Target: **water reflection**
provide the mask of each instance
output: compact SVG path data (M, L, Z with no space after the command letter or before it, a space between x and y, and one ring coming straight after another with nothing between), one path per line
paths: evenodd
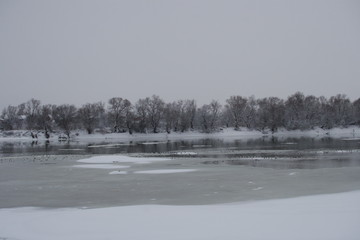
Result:
M82 153L95 154L133 153L160 153L172 151L189 150L212 150L216 149L235 150L287 150L285 149L294 150L335 149L341 150L352 149L358 149L360 146L358 142L354 141L343 141L339 139L327 138L290 138L280 139L276 137L261 137L263 138L245 140L243 139L226 140L222 139L181 140L177 141L149 142L144 141L138 142L135 141L110 143L105 141L101 142L91 143L73 142L69 141L63 142L37 141L29 142L0 142L0 156L25 153L32 154L63 154L65 150L69 150L69 154L78 154L71 151L74 149L81 149Z
M214 139L210 138L206 139L166 141L144 141L110 142L105 141L89 143L72 141L56 142L44 141L20 142L22 141L0 142L0 157L19 155L65 155L106 154L137 153L146 154L158 154L159 156L184 157L191 157L209 159L203 163L215 165L223 164L230 165L242 165L256 167L289 168L298 169L304 168L309 169L315 168L330 167L360 166L360 145L358 141L345 141L338 139L328 137L324 138L310 138L306 137L294 138L262 137L255 139ZM178 155L172 153L183 152L196 152L196 155Z

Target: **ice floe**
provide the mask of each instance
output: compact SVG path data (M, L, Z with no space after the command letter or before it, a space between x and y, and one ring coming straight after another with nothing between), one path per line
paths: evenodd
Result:
M124 168L128 168L131 166L127 166L112 164L82 164L78 165L73 165L73 167L79 168L83 168L100 169L115 169Z
M128 173L127 171L113 171L108 173L111 175L124 175Z
M157 170L148 170L140 171L136 171L133 173L142 174L165 174L178 173L182 173L193 172L198 171L195 169L161 169Z
M181 152L176 152L173 154L178 155L186 155L184 156L193 155L197 155L197 153L195 152L187 152L183 151Z
M77 162L84 163L90 163L95 164L99 163L106 164L127 163L150 163L159 161L163 161L172 160L168 158L144 157L133 157L121 155L109 155L107 156L97 156L89 158L77 160Z

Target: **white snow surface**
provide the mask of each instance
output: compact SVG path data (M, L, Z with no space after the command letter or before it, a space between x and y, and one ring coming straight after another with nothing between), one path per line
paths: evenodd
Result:
M153 162L162 161L167 161L172 159L166 158L159 158L151 157L147 158L141 157L131 157L123 155L104 155L102 156L97 156L84 159L77 160L77 162L81 163L85 163L83 164L73 165L73 167L81 168L104 169L112 169L129 168L132 166L123 165L119 165L120 163L133 164L149 164ZM125 173L119 173L116 171L108 173L111 174L127 174Z
M114 169L125 168L129 168L130 166L119 165L115 164L82 164L78 165L73 165L73 167L80 168L84 168L101 169Z
M257 240L263 239L270 240L358 240L360 235L360 191L346 193L301 197L289 199L282 199L218 205L188 206L173 206L147 205L103 208L95 209L49 209L27 208L0 209L0 239L17 240L96 240L100 239L115 240L121 239L142 240L232 240L246 239Z
M111 175L123 175L127 174L127 171L113 171L108 173Z
M150 163L159 161L163 161L172 160L168 158L162 158L149 157L144 158L142 157L133 157L122 155L105 155L103 156L97 156L84 159L77 160L77 162L83 163L98 164L107 164L128 163Z
M87 147L90 148L101 148L105 147L108 148L122 146L129 146L132 144L121 143L119 144L103 144L91 145Z
M103 141L105 140L109 142L114 141L151 141L142 143L143 144L159 144L164 143L169 140L175 140L211 138L257 138L266 135L271 135L271 133L263 133L245 128L241 128L240 131L236 131L232 128L224 128L223 130L212 133L203 133L196 131L191 131L180 133L173 132L169 134L165 132L155 134L151 133L143 134L139 133L135 133L131 135L128 133L114 133L100 134L102 133L88 134L82 130L77 130L72 132L72 138L83 142L90 141L92 142L97 141ZM290 131L283 129L278 129L280 130L272 135L282 137L299 137L303 136L312 137L327 137L346 138L354 140L360 137L360 127L356 126L352 126L347 128L335 128L328 130L324 130L320 128L316 128L312 130L304 130L306 131L296 130ZM16 131L12 131L14 134L7 136L0 131L0 141L33 141L28 130L17 130ZM130 144L125 142L123 143L115 143L112 145L107 144L105 145L95 145L89 146L90 148L99 147L112 147L120 145L128 145ZM49 140L57 140L59 134L52 134ZM42 133L38 133L39 140L46 140Z
M147 145L155 145L160 144L164 144L168 143L165 141L161 141L163 142L144 142L140 144Z
M136 171L133 173L140 174L165 174L176 173L180 173L193 172L198 171L195 169L161 169L157 170L148 170L140 171Z
M197 153L195 152L182 151L180 152L175 152L176 155L185 155L183 156L192 155L197 155Z

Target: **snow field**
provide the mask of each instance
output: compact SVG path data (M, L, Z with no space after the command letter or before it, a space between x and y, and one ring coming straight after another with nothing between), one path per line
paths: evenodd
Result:
M247 239L258 240L263 239L272 240L304 240L355 240L359 239L360 233L360 191L353 192L284 199L271 200L252 202L215 205L191 206L172 206L148 205L102 208L96 209L46 209L28 208L0 209L0 238L12 240L58 240L62 239L73 240L123 239L142 240L154 239L159 240L216 240L220 239L229 240Z

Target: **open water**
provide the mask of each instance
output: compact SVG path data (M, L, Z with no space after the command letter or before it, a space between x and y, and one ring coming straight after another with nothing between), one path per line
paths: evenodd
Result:
M285 138L266 137L255 139L203 139L175 141L87 142L75 142L40 141L36 142L18 141L0 142L0 208L32 206L43 207L76 207L85 208L145 204L173 204L177 205L226 203L257 200L349 191L360 189L360 139L312 138ZM77 160L99 155L112 155L115 154L126 155L143 158L152 157L166 158L171 160L142 164L132 164L125 169L76 168ZM140 172L160 170L158 174L145 174ZM120 174L110 174L117 170ZM175 172L180 169L184 172Z

